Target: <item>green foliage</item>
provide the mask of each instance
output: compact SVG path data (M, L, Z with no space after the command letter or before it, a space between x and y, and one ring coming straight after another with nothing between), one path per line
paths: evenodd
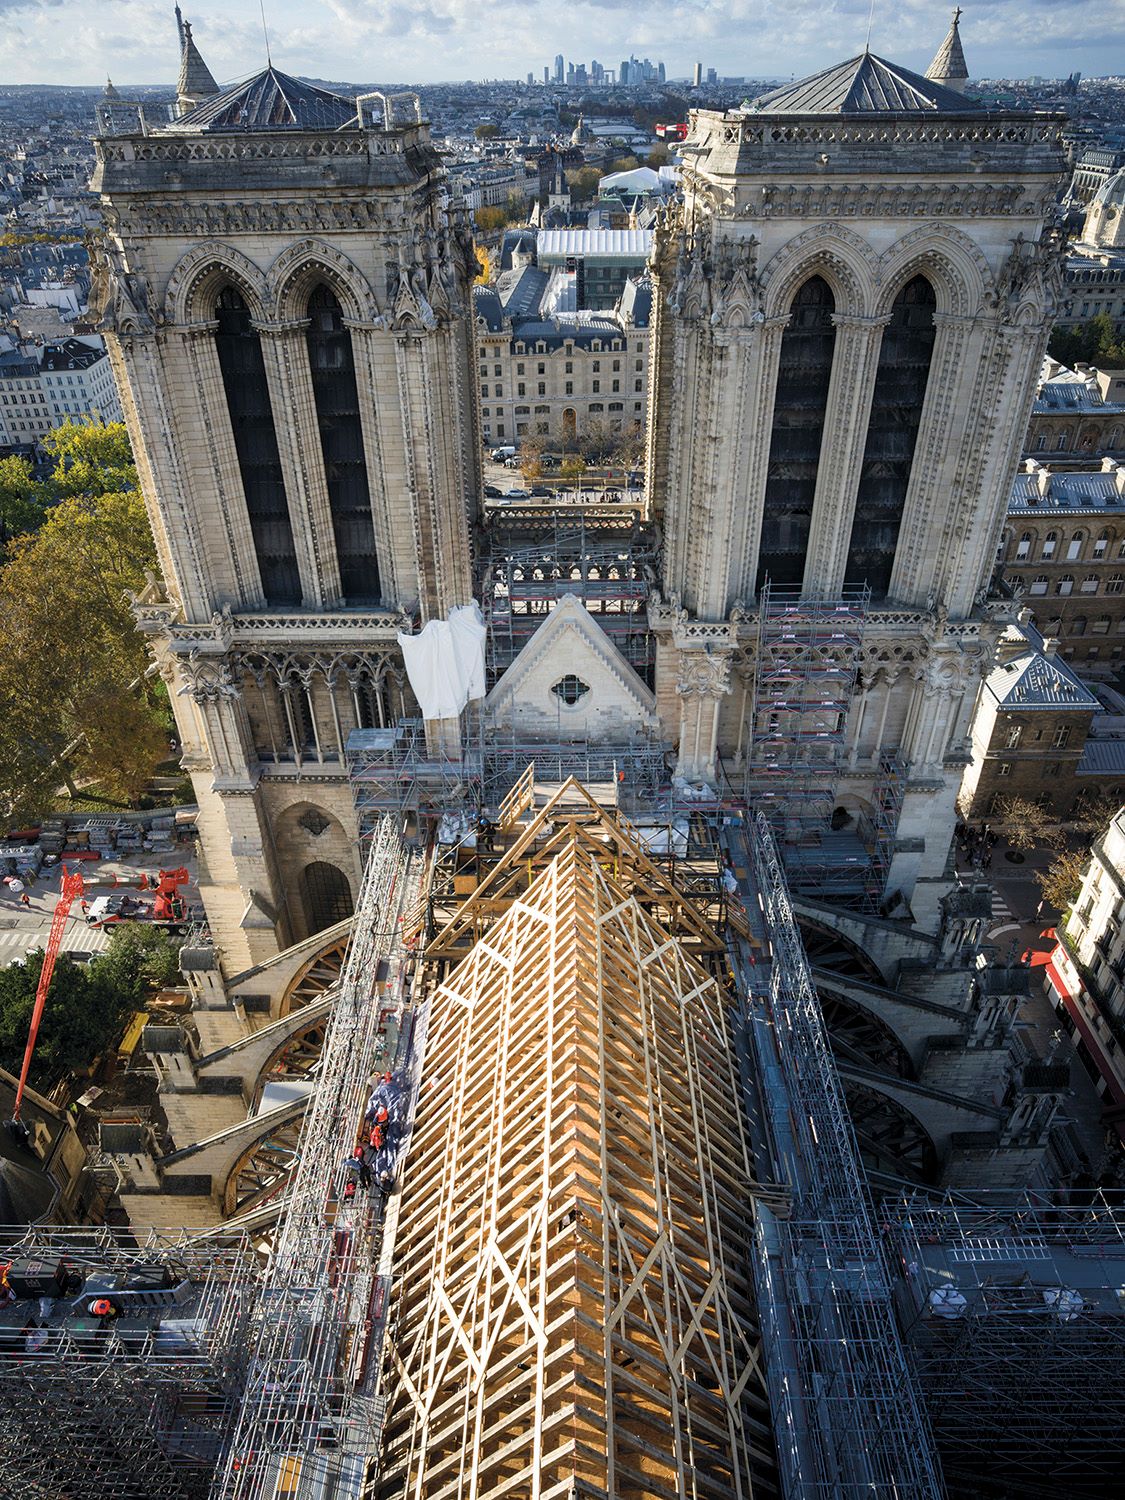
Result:
M484 233L498 233L508 223L506 208L494 205L477 208L475 212L475 221L478 229Z
M84 1068L118 1040L126 1017L134 1007L134 992L121 992L113 976L103 970L100 960L80 968L64 953L57 959L28 1081L39 1090L51 1090L73 1070ZM43 958L42 950L29 954L25 962L0 969L0 1066L19 1075Z
M39 530L10 541L0 576L0 807L11 817L35 812L52 803L57 786L65 779L95 781L105 796L127 802L136 797L166 752L167 701L161 685L144 686L148 657L129 608L129 594L143 588L147 573L157 571L156 554L123 427L68 424L52 436L50 447L57 464L47 488L52 499Z
M570 188L572 200L576 205L590 200L596 195L599 181L602 174L597 168L589 167L578 168L565 171L565 178Z
M31 464L24 458L13 455L0 460L0 535L4 539L36 529L42 521L45 509L44 487L35 480Z
M474 134L478 140L489 140L498 138L500 134L500 130L497 125L488 123L483 123L475 127Z
M669 160L669 151L665 145L661 144L654 147L649 153L646 159L646 165L655 170L667 164Z
M1113 320L1106 313L1100 313L1082 325L1072 328L1054 327L1048 346L1049 355L1071 369L1077 363L1087 363L1102 368L1125 368L1125 340L1117 334Z
M108 949L85 966L76 965L66 953L59 955L51 982L29 1078L32 1088L49 1091L73 1071L84 1069L118 1042L128 1016L142 1006L149 991L179 982L178 944L162 929L138 923L124 923L112 928ZM19 1076L43 955L41 950L28 955L25 962L0 969L0 1066Z

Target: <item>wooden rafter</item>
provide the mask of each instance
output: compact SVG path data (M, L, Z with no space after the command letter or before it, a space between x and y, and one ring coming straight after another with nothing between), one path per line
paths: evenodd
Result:
M545 1500L566 1495L618 1500L727 1500L777 1492L748 1264L753 1188L724 992L659 915L673 911L687 941L701 939L696 913L670 894L666 880L591 800L592 817L542 810L458 930L485 934L437 990L431 1004L417 1118L404 1173L385 1375L388 1404L378 1497ZM532 878L514 876L531 856Z
M647 855L628 824L598 804L574 777L565 782L529 823L475 891L436 935L426 951L429 958L461 957L515 901L525 894L562 848L576 840L588 848L608 872L647 908L659 915L668 933L706 952L721 953L726 946L692 900L685 896Z

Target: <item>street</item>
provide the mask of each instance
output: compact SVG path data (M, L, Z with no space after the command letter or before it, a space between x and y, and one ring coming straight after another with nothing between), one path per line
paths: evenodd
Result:
M45 946L58 896L61 872L60 864L44 868L34 882L24 886L31 903L28 908L4 884L0 884L0 968L21 959L26 953ZM119 860L83 861L78 867L85 878L96 885L90 897L108 893L109 887L96 884L115 875L122 881L135 883L142 872L154 874L161 868L187 867L191 882L181 889L189 908L199 900L195 877L194 852L191 845L177 846L175 853L161 856L147 854L128 861ZM112 928L96 928L88 925L76 902L67 923L60 952L97 953L106 949ZM151 905L151 895L145 903Z

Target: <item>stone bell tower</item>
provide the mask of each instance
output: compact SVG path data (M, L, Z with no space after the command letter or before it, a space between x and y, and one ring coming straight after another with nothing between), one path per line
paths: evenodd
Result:
M742 781L790 736L794 766L819 753L834 772L829 802L867 829L880 818L880 779L893 756L899 803L883 893L912 899L918 920L936 919L970 717L1003 606L988 595L993 562L1051 318L1058 252L1048 225L1062 163L1059 116L991 111L943 85L866 53L728 113L694 111L685 153L683 208L658 231L655 253L656 311L648 434L649 491L666 533L662 600L649 614L658 636L658 706L685 777ZM847 598L850 624L817 640L813 625L787 659L789 676L852 673L833 714L796 712L779 693L769 715L761 708L761 600L769 593L828 606ZM854 623L855 648L839 640Z
M342 98L270 68L245 83L207 96L173 120L155 123L141 111L103 113L94 179L106 227L98 277L106 329L163 573L136 606L166 680L201 814L203 900L228 974L350 913L360 873L356 826L343 758L350 731L387 725L414 708L395 634L471 601L470 532L480 495L480 443L469 307L475 265L469 232L442 207L442 170L414 96ZM189 36L194 89L206 68Z

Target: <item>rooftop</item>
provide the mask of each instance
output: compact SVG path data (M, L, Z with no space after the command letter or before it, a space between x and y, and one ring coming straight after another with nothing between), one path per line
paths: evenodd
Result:
M1067 665L1055 658L1046 656L1030 646L1025 654L1003 662L994 668L985 679L984 690L1005 710L1033 710L1049 708L1089 709L1099 713L1102 707L1096 697Z
M263 71L208 98L174 122L170 129L190 131L337 130L358 126L357 104L354 100L316 87L271 66Z
M857 56L767 94L753 102L750 112L783 115L859 115L877 113L948 113L952 114L987 113L982 105L937 82L865 51Z
M541 263L546 259L556 259L569 257L647 260L652 247L653 235L652 230L624 230L551 229L540 231L538 238L538 256Z
M1023 515L1030 511L1052 514L1097 513L1105 510L1125 512L1125 495L1119 487L1117 465L1111 460L1104 460L1106 467L1096 471L1050 471L1037 464L1033 471L1018 474L1013 481L1009 498L1008 515Z

